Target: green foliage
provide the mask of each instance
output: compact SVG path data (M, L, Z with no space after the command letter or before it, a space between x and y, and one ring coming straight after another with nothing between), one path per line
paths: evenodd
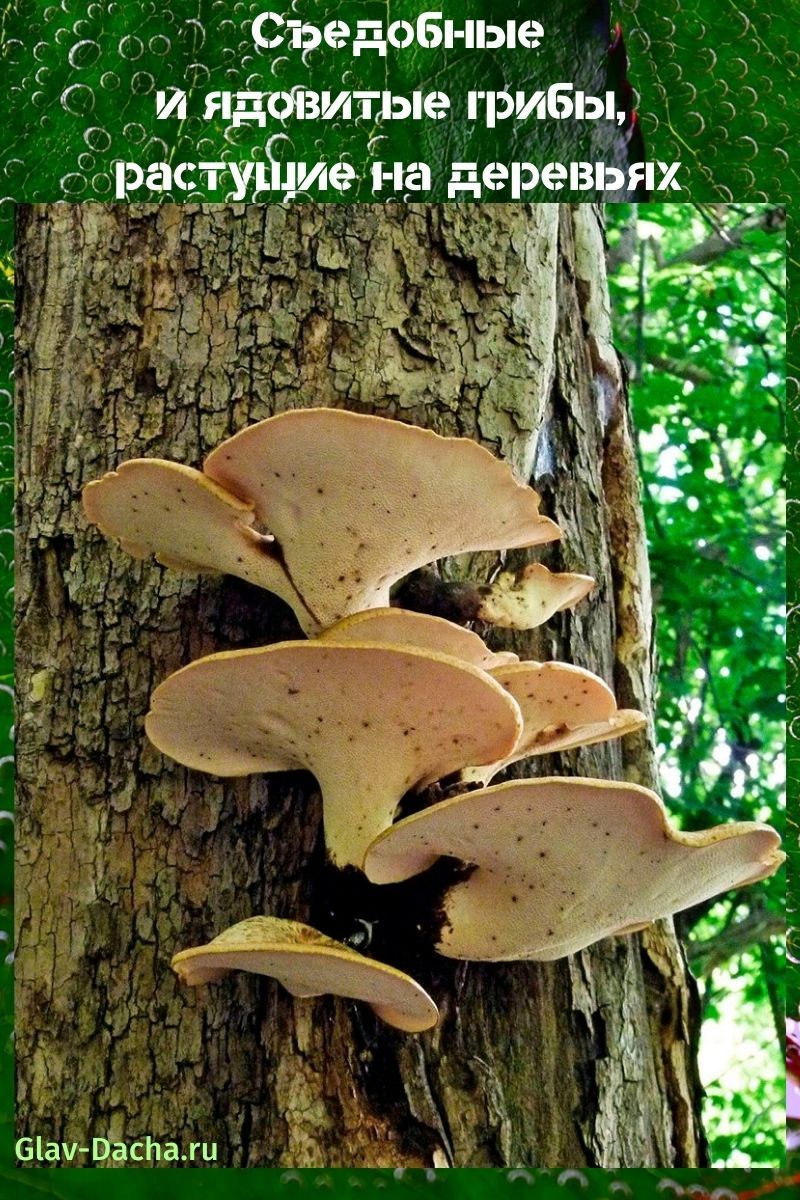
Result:
M767 820L780 826L784 772L785 638L784 537L784 244L782 211L766 206L703 207L674 205L609 208L610 256L617 339L630 368L632 400L639 441L654 590L660 672L657 727L664 793L673 816L687 830L734 820ZM773 932L784 906L784 874L686 914L681 930L691 936L690 955L701 945L710 950L734 928L742 928L740 952L703 965L702 982L708 1040L732 1023L730 992L735 993L737 1038L750 1046L760 1065L750 1061L743 1093L734 1089L735 1068L708 1089L707 1115L717 1163L776 1161L783 1146L781 1019L784 952Z
M781 1162L785 1153L785 1130L782 1116L785 1103L785 1081L775 1029L763 991L763 971L758 948L745 949L725 966L717 968L712 979L705 979L704 1018L700 1059L700 1068L706 1091L706 1114L714 1161L728 1166Z

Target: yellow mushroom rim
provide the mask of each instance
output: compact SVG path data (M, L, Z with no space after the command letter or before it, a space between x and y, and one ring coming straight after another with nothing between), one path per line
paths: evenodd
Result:
M318 640L218 653L199 660L172 675L155 690L144 727L155 747L187 767L225 777L304 768L316 775L322 794L326 847L335 866L361 865L368 846L394 819L399 801L424 777L441 778L469 764L493 762L511 752L523 728L517 703L487 672L452 657L411 647L371 643L340 643Z
M446 957L484 961L550 960L569 955L610 935L626 933L729 890L772 875L785 859L776 830L759 823L735 823L697 832L683 832L671 826L662 802L651 790L631 784L586 779L544 778L506 783L453 797L395 824L376 839L366 854L365 871L371 881L381 884L400 882L426 869L444 855L476 867L466 880L455 884L442 899L445 916L436 949Z
M450 656L484 670L519 662L518 654L508 651L493 652L476 633L442 618L398 608L391 607L368 610L345 618L319 635L319 640L340 642L368 642L401 646L409 646Z
M462 781L487 783L502 769L525 758L560 752L617 738L644 728L647 718L637 710L618 709L613 693L598 676L582 668L559 662L520 662L491 668L489 674L503 686L519 705L523 720L523 731L511 754L501 761L483 767L467 768L461 774Z
M533 546L559 538L558 526L540 514L538 493L515 478L511 468L471 439L445 437L396 420L332 409L312 408L284 413L254 425L229 438L208 456L202 473L160 460L135 460L86 488L85 502L88 518L128 547L144 547L165 562L191 565L193 569L229 571L277 592L293 606L306 632L316 632L357 611L388 606L390 587L413 570L438 559L463 552ZM149 462L158 464L148 491L146 512L126 512L135 479L124 468ZM270 554L266 541L254 542L243 532L256 520L277 542ZM203 522L189 515L193 503L203 511ZM258 569L254 552L270 560ZM178 487L189 493L176 502Z
M482 620L499 627L523 630L538 627L556 613L573 607L591 592L595 585L594 578L582 574L550 572L543 564L526 565L520 572L502 571L492 584L482 589L483 595L477 616Z
M406 1032L421 1032L434 1027L439 1019L437 1006L425 990L409 976L393 967L368 958L302 923L257 915L232 926L207 944L178 952L172 959L172 966L182 983L192 986L215 982L236 969L273 977L295 997L306 998L329 994L366 1002L385 1023Z
M320 635L319 641L343 643L365 641L412 646L457 657L490 673L519 705L524 728L510 755L492 764L466 767L460 774L461 782L487 784L500 770L524 758L569 750L624 736L645 726L646 716L635 710L619 710L612 692L598 676L584 669L560 662L521 662L513 652L492 652L478 635L440 618L394 608L371 610L348 617ZM429 776L419 781L418 788L427 786L440 776Z
M256 514L252 503L241 500L202 473L190 467L160 459L136 459L121 463L118 469L85 486L82 499L88 520L135 558L153 556L164 566L185 572L231 574L276 594L293 608L304 631L314 633L319 627L296 591L275 548L275 539L252 529Z

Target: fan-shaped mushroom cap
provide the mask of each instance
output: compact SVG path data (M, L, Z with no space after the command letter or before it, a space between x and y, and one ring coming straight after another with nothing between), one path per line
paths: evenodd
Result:
M258 915L230 927L207 944L179 952L172 958L172 967L184 984L198 985L216 981L236 969L274 977L294 996L303 998L331 994L368 1002L378 1017L390 1025L407 1032L420 1032L437 1025L438 1008L425 990L410 977L397 969L368 958L302 923Z
M538 493L516 481L510 468L470 439L448 438L395 420L319 407L280 414L241 431L214 450L204 464L204 472L227 489L252 499L259 521L277 537L291 581L322 628L360 610L388 606L390 586L412 570L439 558L464 552L530 546L560 537L558 526L540 514Z
M397 823L377 838L368 851L364 867L369 879L379 884L405 880L431 866L439 855L452 856L476 867L466 880L455 884L443 898L445 920L436 949L444 956L472 960L551 960L571 954L607 936L634 930L730 889L752 883L773 873L784 859L776 831L757 823L739 823L686 834L671 827L659 797L645 788L629 784L585 779L544 778L508 783L456 796Z
M326 844L334 864L361 866L367 846L393 820L400 798L424 776L440 777L469 763L490 762L510 752L522 728L518 705L487 673L453 658L416 649L374 644L335 644L316 640L215 654L198 660L170 677L155 690L146 723L147 735L160 750L187 766L223 776L302 768L314 772L322 792Z
M295 590L275 550L274 538L257 533L252 527L255 516L253 505L242 501L202 473L182 465L158 459L136 459L122 463L118 469L85 486L83 500L87 518L107 535L118 539L123 549L134 557L143 558L152 553L164 566L196 572L212 571L232 574L277 594L293 607L305 632L319 628Z
M560 662L522 662L491 668L492 677L502 684L519 705L523 719L523 732L515 748L505 760L485 767L466 768L461 776L464 781L488 783L500 770L524 758L586 746L622 736L646 725L646 716L635 710L618 710L613 693L599 677L584 669Z
M502 571L492 584L482 589L483 596L478 613L479 618L498 627L526 630L537 627L546 621L555 613L574 606L592 590L596 581L588 575L551 572L541 564L529 564L520 572Z
M451 656L485 670L512 663L518 662L518 655L512 652L492 652L477 634L441 618L398 608L369 609L346 618L322 633L318 640L344 642L369 642L402 646L411 646Z

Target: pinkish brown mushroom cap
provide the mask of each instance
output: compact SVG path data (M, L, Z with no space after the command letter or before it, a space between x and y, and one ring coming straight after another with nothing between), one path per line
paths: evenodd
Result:
M375 839L364 860L367 877L375 883L397 883L425 870L444 854L476 867L470 875L449 890L442 901L445 917L436 950L447 957L489 961L558 959L611 935L629 932L727 891L772 875L784 859L776 831L757 823L739 823L686 834L670 825L660 799L647 789L630 784L584 779L545 778L508 783L456 796L399 822Z
M221 653L198 660L165 680L154 692L145 728L152 742L166 754L189 767L223 776L304 768L314 773L322 791L326 846L335 865L361 867L365 851L374 838L391 823L402 796L424 776L441 777L469 763L491 762L512 750L522 726L517 703L486 673L457 659L414 648L365 643L339 644L317 640Z
M618 710L613 693L599 677L584 669L560 662L519 662L491 667L490 674L503 686L519 705L523 720L523 731L511 754L502 761L488 766L464 769L461 776L463 781L487 783L502 769L523 759L548 753L556 753L617 738L644 727L646 723L645 715L635 710Z
M538 493L516 480L510 468L471 439L449 438L398 421L336 409L314 408L280 414L241 431L214 450L203 465L205 473L228 490L252 500L258 520L277 538L291 581L322 628L354 612L388 606L390 586L413 570L442 557L468 552L536 545L560 537L557 525L540 514Z
M525 630L538 627L556 613L572 607L590 593L596 582L591 576L572 573L552 573L544 565L535 563L526 565L520 572L502 571L492 584L482 588L483 598L477 615L481 619L498 627Z
M442 618L397 608L370 609L346 618L323 632L317 640L343 643L368 641L374 643L410 646L457 658L483 670L489 670L518 661L518 655L512 652L493 652L477 634Z
M182 982L191 986L215 982L234 970L243 970L275 978L294 996L302 998L331 994L367 1002L381 1020L405 1032L420 1032L434 1027L438 1020L438 1007L424 989L409 976L392 967L368 958L302 923L258 915L230 927L207 944L179 952L172 958L172 967Z
M107 535L117 539L124 550L137 559L153 554L163 565L184 571L229 573L271 591L291 605L306 633L319 628L294 588L275 549L274 539L253 530L254 508L191 467L157 459L137 459L122 463L118 469L87 485L83 493L84 508L89 521Z
M390 586L422 564L467 551L535 545L561 536L556 524L539 513L539 495L516 480L510 468L470 439L448 438L397 421L332 409L308 409L283 413L241 431L208 455L203 472L161 460L132 460L84 489L86 516L136 557L152 553L164 564L182 569L232 573L277 593L293 607L305 632L314 633L357 611L388 606ZM256 519L268 534L250 528Z

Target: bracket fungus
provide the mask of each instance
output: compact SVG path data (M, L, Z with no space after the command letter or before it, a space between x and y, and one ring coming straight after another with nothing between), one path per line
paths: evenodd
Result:
M478 588L481 598L476 615L479 619L502 628L525 630L536 628L556 613L572 607L591 592L596 582L591 576L571 573L552 573L543 564L531 563L518 572L502 571L492 583Z
M365 851L374 838L391 824L402 796L424 778L440 778L470 764L491 763L511 752L523 727L518 705L489 674L459 659L411 647L315 640L219 653L198 660L169 677L155 690L145 728L155 747L188 767L222 776L307 768L316 776L322 793L325 843L334 866L362 865Z
M294 608L305 632L316 632L355 612L388 605L391 586L412 571L439 558L467 552L528 547L559 538L558 526L540 514L538 493L516 480L510 467L471 439L445 437L399 421L334 409L314 408L286 412L244 429L217 447L207 458L202 473L158 460L149 480L146 510L131 511L132 485L148 460L135 460L84 489L85 506L88 518L135 553L154 552L161 562L234 573L277 592ZM180 471L193 495L177 512L186 511L186 528L173 511ZM255 519L274 540L258 542L243 532ZM259 576L251 557L260 551L267 560Z
M230 573L274 593L291 606L305 632L315 631L316 623L292 585L271 536L259 533L252 527L256 515L252 504L239 500L201 472L187 466L159 459L137 459L124 462L117 469L86 485L82 497L87 518L104 533L118 540L122 548L136 559L153 554L162 565L187 572Z
M300 922L257 915L230 927L207 944L178 952L172 959L172 967L183 983L193 986L215 982L236 969L274 977L295 997L306 998L329 994L367 1002L382 1021L405 1032L421 1032L435 1026L438 1020L438 1007L424 989L409 976L393 967L371 959Z
M484 961L551 960L572 954L608 936L631 932L730 889L752 883L773 873L784 859L778 834L767 825L739 822L689 834L671 827L660 799L652 792L636 785L587 779L540 778L503 784L455 796L398 822L376 839L367 852L364 870L371 881L382 884L404 881L432 866L441 855L457 859L474 868L467 878L451 887L443 897L444 918L436 948L445 957Z
M518 655L509 651L493 652L476 633L438 617L397 608L371 609L344 619L319 635L318 641L344 643L364 641L401 646L410 646L453 657L486 671L502 666L518 662Z
M461 781L487 783L502 769L525 758L548 753L556 753L617 738L641 728L646 724L645 715L635 710L618 709L613 693L599 677L588 671L569 664L554 661L545 663L526 661L492 667L489 674L503 685L519 706L523 720L523 731L516 746L504 760L487 766L466 768L461 774Z
M272 592L291 605L308 640L209 655L173 674L154 691L145 729L156 748L188 767L224 777L304 768L315 775L321 789L326 850L344 899L327 897L321 924L364 902L380 913L383 958L408 935L412 963L425 938L445 957L485 961L554 960L773 873L783 859L777 834L765 825L744 822L688 834L671 827L659 798L645 788L606 780L543 778L486 786L499 770L523 758L603 741L642 727L643 714L618 708L611 689L589 671L562 663L520 662L516 653L491 650L477 634L440 617L390 606L390 590L402 578L412 606L509 628L531 629L585 597L595 583L588 575L554 574L539 563L500 572L491 584L451 583L418 568L456 554L531 547L560 537L559 527L539 512L539 496L499 460L471 439L447 438L401 421L316 407L283 413L246 428L216 447L200 470L159 459L132 459L83 490L87 518L131 554L182 570L230 573ZM365 1001L391 1026L414 1033L435 1026L439 1015L434 1001L410 976L298 922L256 916L173 958L174 970L186 984L209 983L238 968L276 977L295 997L331 993ZM483 784L395 821L403 796L450 776L460 785ZM396 920L391 885L425 873Z

